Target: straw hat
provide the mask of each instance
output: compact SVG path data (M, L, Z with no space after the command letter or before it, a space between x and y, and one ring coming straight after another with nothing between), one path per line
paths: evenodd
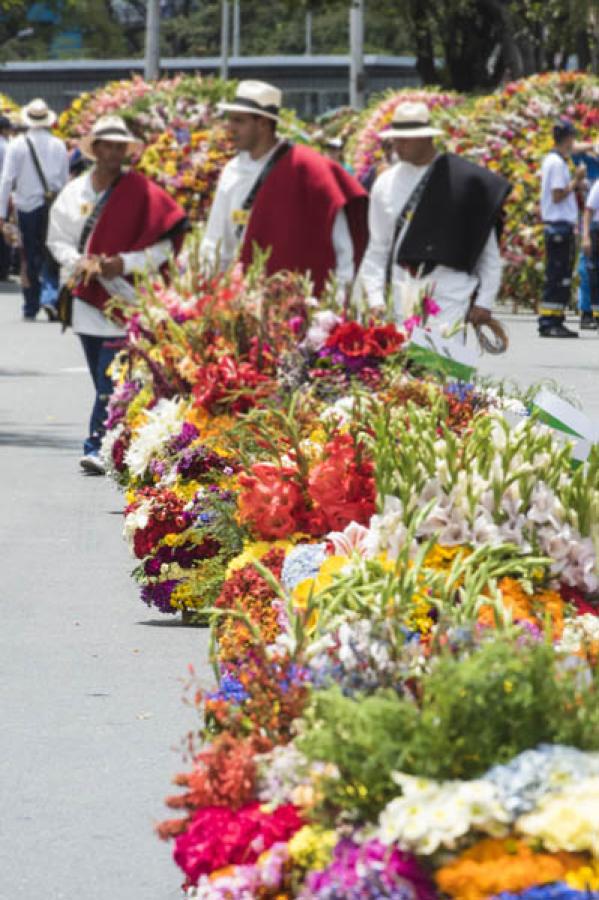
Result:
M118 116L109 115L101 117L94 123L91 133L82 138L78 146L84 155L93 160L96 158L93 149L94 142L101 140L127 144L127 152L131 153L140 148L143 142L136 138L129 130L123 119Z
M430 112L426 104L422 102L405 102L398 105L394 114L393 120L388 128L378 134L381 139L397 138L418 138L439 136L444 133L431 125Z
M282 103L282 92L277 88L264 82L252 80L246 80L239 83L235 98L230 102L223 102L218 104L218 109L224 112L239 112L259 115L277 121Z
M49 108L44 100L39 97L33 100L22 109L20 114L23 124L31 128L49 128L53 126L57 118L56 113Z

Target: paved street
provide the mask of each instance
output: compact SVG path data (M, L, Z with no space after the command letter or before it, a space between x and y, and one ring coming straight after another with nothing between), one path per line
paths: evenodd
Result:
M0 899L7 900L172 900L179 897L179 874L170 857L170 848L153 836L153 823L170 812L161 804L182 757L173 749L196 719L180 701L187 662L206 660L207 636L203 630L184 627L145 608L129 576L133 564L120 535L122 498L108 480L80 475L77 466L81 438L93 393L76 337L44 322L24 325L20 320L20 299L15 291L0 293L0 542L2 563L0 677L0 849Z
M187 662L206 665L207 633L156 616L141 604L129 575L132 564L120 535L122 498L107 480L79 475L77 461L92 394L79 345L72 334L61 335L58 325L21 323L19 298L15 290L0 294L0 543L2 550L0 693L1 700L0 763L2 814L0 825L0 899L14 900L176 900L179 878L168 849L153 836L153 823L167 813L160 803L181 760L172 747L196 720L179 701ZM533 317L506 318L513 346L505 358L484 357L481 370L530 382L553 377L575 389L589 412L599 419L599 337L588 333L578 342L538 340Z

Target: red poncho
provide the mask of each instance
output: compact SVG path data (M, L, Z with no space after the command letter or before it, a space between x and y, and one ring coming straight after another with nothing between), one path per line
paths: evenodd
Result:
M367 217L368 195L358 182L341 165L305 146L297 145L291 148L274 166L261 187L253 205L241 253L241 260L245 268L252 263L254 242L263 250L272 248L266 267L269 275L282 270L310 273L316 295L320 295L331 272L335 270L336 261L332 238L333 225L337 214L341 209L345 210L354 248L354 265L358 267L366 248L368 232Z
M112 256L117 254L144 250L156 244L178 225L182 224L186 217L185 211L160 187L140 173L128 172L123 174L113 189L92 233L87 250L87 254ZM101 311L110 297L98 280L93 280L86 286L80 283L75 290L75 295ZM172 240L176 253L180 250L183 235L181 230Z

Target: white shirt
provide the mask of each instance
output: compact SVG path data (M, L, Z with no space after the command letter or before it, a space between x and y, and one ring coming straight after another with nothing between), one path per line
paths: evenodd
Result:
M545 156L541 168L541 219L545 222L565 221L575 225L578 219L578 209L575 195L571 191L564 199L556 204L553 199L553 190L558 189L565 189L571 181L571 176L567 161L558 153L553 151Z
M396 320L401 321L405 314L405 299L408 294L414 297L425 293L433 297L442 310L433 320L438 324L451 324L463 320L468 310L472 294L479 285L476 305L488 309L492 307L500 286L502 264L494 229L490 234L472 274L438 265L424 278L418 278L396 263L397 251L408 227L408 221L397 240L395 247L391 247L397 220L417 184L428 170L429 166L415 166L406 162L399 162L388 169L377 178L372 189L369 214L369 244L357 277L353 295L359 303L364 297L371 309L382 308L385 304L385 277L387 262L393 250L392 289Z
M592 210L592 222L599 222L599 181L596 181L591 188L585 204L586 208Z
M45 200L43 187L25 139L31 140L36 152L50 191L59 192L67 181L69 172L68 155L64 142L50 133L47 129L34 128L28 130L27 134L18 136L8 144L0 182L0 218L6 218L10 193L14 190L14 202L18 211L29 212L42 206Z
M0 177L2 172L4 164L6 153L8 146L8 141L5 137L0 135Z
M47 242L48 247L61 268L60 278L62 285L72 277L78 263L86 254L79 251L79 244L84 225L101 195L94 190L91 170L68 183L57 197L51 209ZM119 337L125 334L122 328L116 325L99 310L76 297L73 304L73 329L75 333L107 337ZM171 242L167 239L141 251L119 253L123 261L125 276L148 269L156 270L165 262L171 249ZM135 302L135 291L125 277L119 277L112 279L98 278L101 284L111 296L118 296L130 301Z
M201 253L203 257L213 263L218 259L221 272L225 270L234 260L243 241L243 232L238 238L236 225L233 219L233 212L241 209L246 198L259 176L262 169L277 147L273 147L265 156L255 160L246 152L242 152L226 165L220 177L201 246ZM353 244L344 210L340 210L335 219L332 232L332 239L336 260L335 272L340 285L350 284L354 276Z

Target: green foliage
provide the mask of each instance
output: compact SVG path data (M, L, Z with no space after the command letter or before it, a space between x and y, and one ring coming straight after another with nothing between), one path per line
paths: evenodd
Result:
M497 634L469 655L455 656L446 650L416 688L417 700L385 690L370 696L345 697L337 687L314 693L296 746L311 760L335 764L341 777L327 781L322 809L325 817L354 809L372 819L398 790L393 786L392 771L402 771L435 779L470 779L481 776L494 764L507 762L519 753L543 742L568 744L586 750L599 750L599 675L576 658L560 659L549 641L514 640L514 635Z

